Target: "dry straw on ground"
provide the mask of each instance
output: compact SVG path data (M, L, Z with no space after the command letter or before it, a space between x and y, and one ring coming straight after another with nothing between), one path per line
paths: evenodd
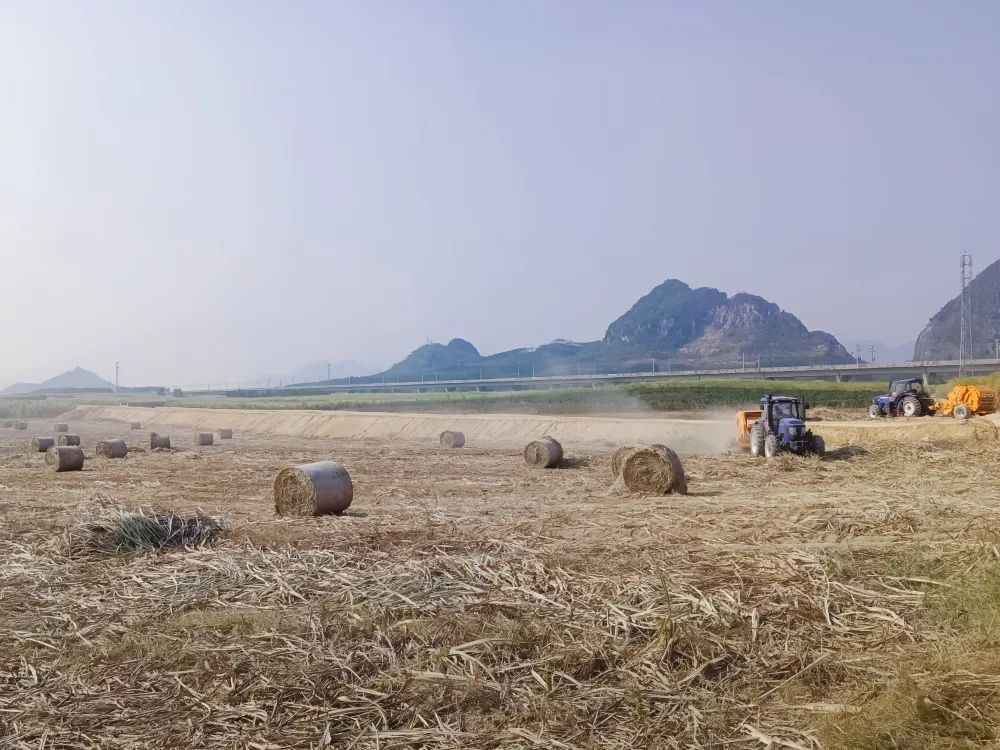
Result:
M530 442L524 448L524 459L529 466L545 468L556 468L563 459L563 450L561 444L552 437L544 437L539 440Z
M102 457L107 458L118 459L126 457L128 450L127 445L123 439L109 439L100 441L96 444L95 451L96 455Z
M54 471L59 472L78 471L83 469L85 459L83 450L78 446L68 446L61 445L50 447L46 452L45 461Z
M462 448L465 444L465 437L464 433L457 431L443 431L440 436L439 440L441 445L446 448Z
M340 514L350 506L353 500L353 483L347 470L337 462L325 461L290 467L281 470L275 479L274 488L275 509L279 515L317 516L331 514Z
M222 533L225 527L221 519L200 514L186 516L164 511L139 509L135 510L112 510L99 520L86 522L69 532L69 547L75 553L89 551L109 554L143 552L153 552L169 548L197 546L213 541Z

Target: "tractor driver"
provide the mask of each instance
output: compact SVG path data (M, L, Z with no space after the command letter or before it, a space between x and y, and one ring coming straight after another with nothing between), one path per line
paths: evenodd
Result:
M773 411L775 422L785 418L798 418L794 404L790 402L778 402L773 405Z

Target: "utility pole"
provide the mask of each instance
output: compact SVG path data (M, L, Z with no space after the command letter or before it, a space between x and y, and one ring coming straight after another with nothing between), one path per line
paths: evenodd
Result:
M115 393L118 394L119 390L119 379L120 365L119 361L116 361L115 366Z
M746 364L745 351L741 353L742 359L742 369L744 372L746 368Z
M874 363L875 361L875 350L874 345L870 345L871 362Z
M966 253L961 255L960 268L961 294L960 298L961 306L960 330L959 365L959 376L963 377L974 372L971 363L973 357L972 336L972 318L971 301L968 287L972 279L972 256Z
M331 380L331 366L329 362L327 364L327 380Z
M861 348L860 344L856 344L856 364L859 365L861 364Z

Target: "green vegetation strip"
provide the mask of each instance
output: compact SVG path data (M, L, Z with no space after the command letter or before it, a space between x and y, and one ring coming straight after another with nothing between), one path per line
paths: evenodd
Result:
M701 381L669 381L595 387L513 391L465 392L434 391L422 393L343 393L313 396L229 397L223 395L158 398L159 405L208 408L391 411L521 412L544 414L673 411L744 407L756 404L764 393L797 396L815 407L856 408L867 406L875 394L885 390L881 382L841 383L822 381L705 380ZM90 395L36 400L0 399L0 417L51 417L79 404L120 404L119 397ZM130 398L129 403L141 405L143 398Z

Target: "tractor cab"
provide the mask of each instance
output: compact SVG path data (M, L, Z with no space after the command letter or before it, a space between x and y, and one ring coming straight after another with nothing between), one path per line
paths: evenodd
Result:
M805 407L798 398L783 396L772 396L765 394L760 403L763 423L766 431L777 435L804 432L805 420Z

